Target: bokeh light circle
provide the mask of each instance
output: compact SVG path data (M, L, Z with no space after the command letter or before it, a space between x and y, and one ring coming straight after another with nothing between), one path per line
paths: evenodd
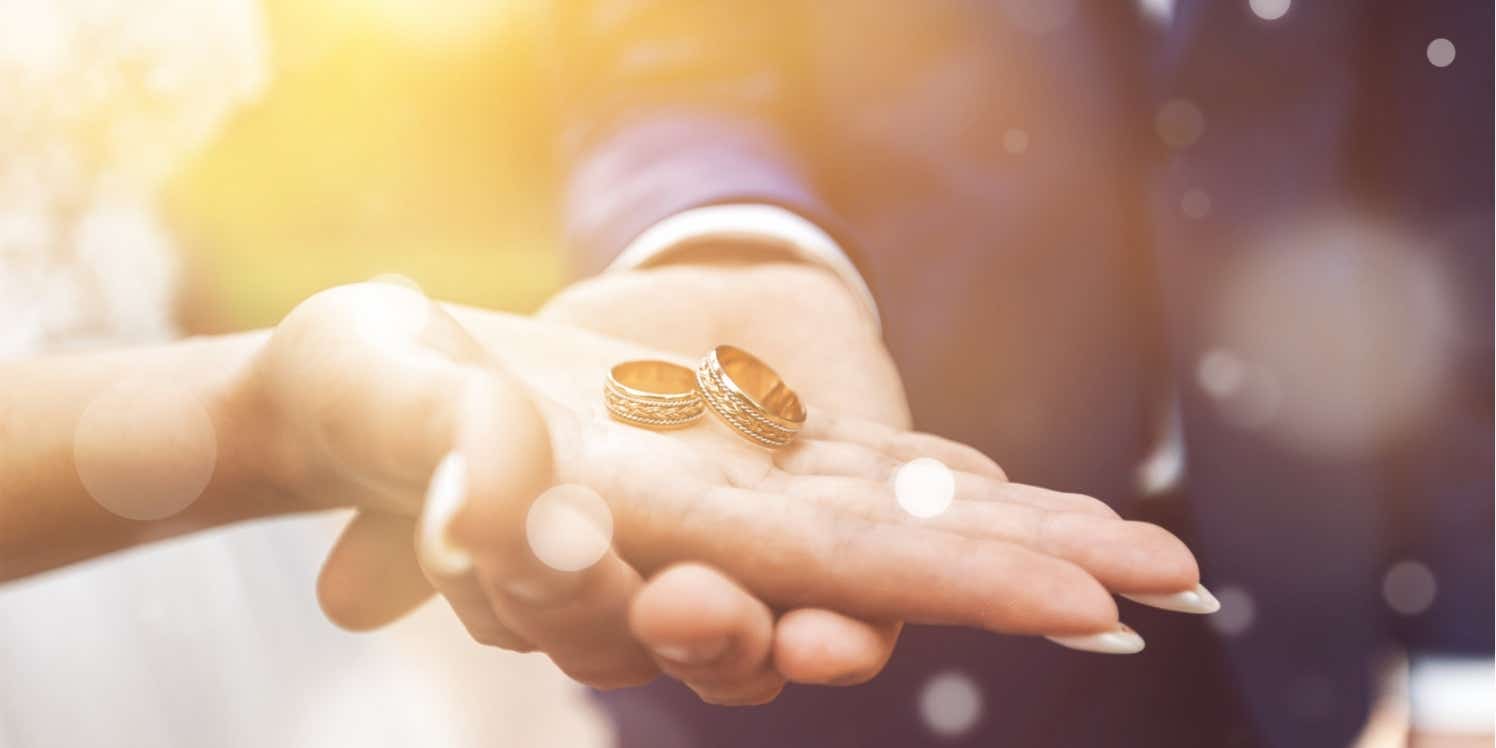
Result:
M1192 220L1202 220L1208 217L1212 208L1212 203L1208 194L1203 190L1196 188L1185 191L1181 199L1180 204L1181 213Z
M942 737L953 738L968 733L977 726L983 715L983 696L979 685L968 675L954 671L945 671L935 675L925 682L919 694L919 712L924 723L930 731Z
M1004 14L1013 25L1030 34L1041 35L1051 33L1067 25L1075 14L1077 0L1002 0L1001 7Z
M1437 38L1428 45L1426 51L1427 58L1432 65L1441 68L1447 67L1454 62L1456 55L1455 45L1449 40L1445 38Z
M1155 128L1158 135L1163 142L1172 148L1181 149L1193 145L1203 136L1206 126L1205 114L1195 103L1185 99L1173 99L1164 103L1157 112L1155 119Z
M1250 0L1249 5L1253 13L1261 19L1271 21L1278 20L1287 14L1291 6L1291 0Z
M1219 349L1210 349L1202 356L1197 366L1196 377L1201 389L1216 398L1230 397L1240 390L1245 380L1245 367L1238 357L1230 351Z
M1256 619L1256 606L1254 598L1244 588L1233 586L1225 586L1215 591L1215 595L1220 604L1220 609L1207 619L1211 626L1221 633L1228 636L1241 636L1250 630Z
M213 424L202 404L175 385L129 380L100 393L83 411L74 428L73 451L76 471L87 493L100 505L115 515L134 520L159 520L183 511L200 497L210 481L216 465L218 446Z
M609 507L599 494L586 486L571 484L562 484L549 489L540 495L531 506L526 517L526 537L531 550L541 562L558 571L573 572L588 568L605 556L611 546L614 523Z
M1166 24L1172 21L1174 10L1174 0L1139 0L1139 5L1145 17L1153 23Z
M1432 571L1425 565L1416 561L1407 560L1397 563L1390 568L1384 577L1382 589L1384 599L1391 609L1402 615L1417 615L1426 611L1433 603L1437 595L1437 581Z
M1241 428L1254 429L1270 424L1279 413L1282 397L1279 383L1271 370L1244 360L1234 352L1217 348L1207 351L1200 359L1196 372L1197 380L1201 388L1215 400L1224 421Z
M929 518L937 516L947 510L953 501L955 490L955 478L953 472L939 460L932 458L917 458L901 466L894 475L894 490L898 505L908 513L919 518Z
M1201 386L1211 394L1224 417L1236 426L1267 427L1267 434L1283 445L1317 457L1346 457L1370 454L1436 415L1450 371L1454 347L1470 324L1461 318L1459 290L1433 260L1439 249L1429 238L1421 238L1355 215L1328 215L1271 227L1265 235L1243 241L1243 250L1225 267L1209 297L1211 304L1204 331L1210 348L1228 352L1236 363L1228 367L1200 365Z

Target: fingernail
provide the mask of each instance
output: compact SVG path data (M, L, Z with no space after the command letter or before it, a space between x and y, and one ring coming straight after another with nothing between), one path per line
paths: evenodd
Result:
M653 646L654 653L661 658L678 664L696 666L709 664L719 659L725 653L728 643L727 639L717 639L713 641L678 645L664 644Z
M1125 624L1120 624L1112 631L1091 635L1058 637L1052 636L1047 639L1063 647L1083 651L1107 654L1134 654L1143 650L1145 643L1141 636Z
M1197 584L1194 589L1176 593L1158 594L1124 594L1123 597L1138 603L1152 607L1177 612L1199 614L1209 614L1217 612L1221 606L1216 597L1205 586Z
M444 457L433 473L424 502L419 549L423 563L428 569L445 576L457 576L467 573L472 567L471 555L451 541L448 530L451 523L466 500L468 473L466 461L459 453L451 452Z

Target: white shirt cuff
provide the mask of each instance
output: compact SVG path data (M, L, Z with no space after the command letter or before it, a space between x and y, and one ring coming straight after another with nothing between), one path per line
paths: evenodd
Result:
M1411 658L1409 678L1410 725L1415 732L1485 735L1496 733L1496 660L1488 659L1420 655L1414 654Z
M792 211L773 205L744 203L707 206L684 211L659 222L641 234L616 257L604 272L628 270L646 266L661 255L687 244L696 244L709 239L729 240L739 244L770 246L822 267L831 272L861 299L875 328L881 331L881 319L871 290L841 246L820 227Z

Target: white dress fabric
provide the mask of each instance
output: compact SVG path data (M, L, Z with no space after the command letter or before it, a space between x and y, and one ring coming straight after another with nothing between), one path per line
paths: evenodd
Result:
M606 727L580 691L539 655L516 655L473 645L444 604L437 601L382 632L359 635L338 631L319 614L313 593L318 565L345 517L321 516L254 523L150 546L0 586L0 748L314 746L596 746L608 743ZM161 341L174 335L170 311L177 270L171 242L154 213L153 198L162 179L264 85L267 57L259 6L252 0L0 0L0 359L87 347Z

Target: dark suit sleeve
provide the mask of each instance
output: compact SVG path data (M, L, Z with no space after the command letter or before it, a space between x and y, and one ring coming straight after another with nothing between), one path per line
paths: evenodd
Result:
M793 113L804 55L796 2L721 2L714 0L606 0L559 3L555 12L561 92L564 230L577 273L597 272L644 229L680 211L711 204L746 202L778 204L821 223L826 213L805 170L794 134L801 128Z

